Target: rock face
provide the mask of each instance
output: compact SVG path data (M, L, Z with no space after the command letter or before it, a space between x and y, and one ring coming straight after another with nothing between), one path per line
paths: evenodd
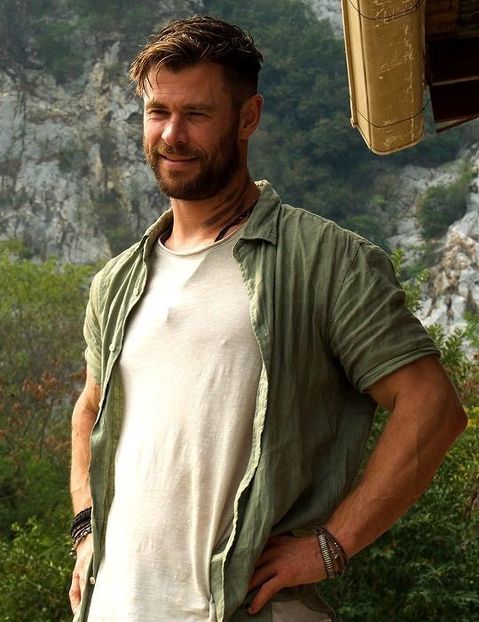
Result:
M397 201L398 209L394 235L388 240L392 248L403 248L406 262L412 264L419 259L424 244L417 219L417 209L420 198L429 187L441 184L448 184L455 181L466 163L472 168L473 174L466 200L467 210L465 215L458 221L451 225L443 239L437 241L436 261L434 266L429 270L431 276L425 286L423 304L419 316L426 325L440 323L449 333L465 325L464 316L466 312L478 313L479 307L479 144L465 152L459 160L435 169L427 169L409 166L405 168L398 182Z
M15 238L23 240L33 255L43 257L54 255L73 262L94 262L110 256L131 242L163 211L167 203L158 192L153 176L144 162L141 143L142 129L141 102L134 97L133 88L128 83L128 63L119 58L119 43L111 43L101 57L86 63L83 74L63 85L57 84L54 78L44 71L27 68L5 72L0 70L0 239ZM202 8L200 2L162 2L157 17L161 23L181 14L191 14Z
M464 217L450 226L442 244L439 263L431 271L431 275L426 291L426 296L422 309L421 316L426 324L439 323L450 332L455 328L464 326L464 315L468 313L479 314L479 152L479 146L472 155L471 160L475 177L471 184L467 202L467 211Z

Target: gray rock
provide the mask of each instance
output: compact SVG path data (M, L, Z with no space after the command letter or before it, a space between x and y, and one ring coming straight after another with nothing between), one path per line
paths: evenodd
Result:
M167 200L158 192L154 178L144 161L141 142L142 130L142 107L128 81L128 64L120 59L118 42L109 45L101 58L91 59L86 63L83 72L64 85L58 84L47 72L25 68L15 81L11 72L0 71L0 239L22 239L34 256L43 257L54 255L72 262L95 262L107 258L140 236L144 229L167 207ZM161 4L158 18L161 23L181 14L192 14L202 7L201 2L172 0Z

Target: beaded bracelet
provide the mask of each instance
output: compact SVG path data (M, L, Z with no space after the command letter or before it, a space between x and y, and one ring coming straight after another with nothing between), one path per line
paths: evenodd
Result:
M90 506L81 511L75 515L72 521L71 526L71 534L74 538L74 533L78 528L81 524L87 524L91 522L91 517L92 507Z
M70 554L72 557L76 557L76 551L79 545L88 535L92 533L92 528L91 523L83 528L84 529L77 533L72 542L72 546L70 550Z
M72 521L70 530L72 539L72 546L70 550L70 555L76 558L76 551L78 546L92 531L91 516L92 508L88 507L75 515Z

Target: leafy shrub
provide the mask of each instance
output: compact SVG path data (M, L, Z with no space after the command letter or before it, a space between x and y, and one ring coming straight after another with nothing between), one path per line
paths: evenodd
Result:
M446 233L448 227L455 221L462 218L466 210L466 200L469 186L472 176L470 168L465 169L457 180L449 184L443 184L430 187L420 201L418 214L423 236L427 239L440 237Z
M68 601L68 588L71 576L72 561L68 554L70 542L67 536L68 528L69 514L65 507L52 513L42 521L32 517L25 525L13 524L13 537L10 541L0 536L0 612L0 622L70 622L72 617Z
M52 73L58 82L63 82L76 77L81 73L86 56L86 49L81 43L77 25L72 21L61 20L55 21L44 16L39 22L37 26L38 33L36 37L36 50L39 58L50 73Z
M51 260L40 263L25 259L25 250L21 245L3 243L0 248L0 401L0 534L8 535L12 520L24 522L31 515L43 516L47 511L65 501L69 456L71 408L83 376L81 327L88 290L87 284L93 270L91 266L74 266Z
M477 579L479 575L479 516L477 499L479 492L479 437L476 417L449 453L430 487L416 505L384 535L352 560L351 569L345 575L321 588L327 600L335 605L341 620L364 622L371 620L387 620L391 622L415 622L420 619L429 622L447 622L454 619L463 622L476 622L479 608L479 594L477 590Z

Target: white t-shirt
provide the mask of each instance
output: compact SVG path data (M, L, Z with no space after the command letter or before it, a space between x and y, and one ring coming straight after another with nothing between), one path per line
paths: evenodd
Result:
M158 244L154 251L153 264L146 292L129 322L120 361L120 371L125 392L125 412L115 464L115 493L108 519L104 556L99 569L88 618L89 622L201 622L217 620L209 586L210 559L214 548L230 534L235 496L249 459L256 394L261 366L260 351L251 326L248 297L237 262L232 258L232 248L239 235L238 229L230 236L197 252L175 253Z

